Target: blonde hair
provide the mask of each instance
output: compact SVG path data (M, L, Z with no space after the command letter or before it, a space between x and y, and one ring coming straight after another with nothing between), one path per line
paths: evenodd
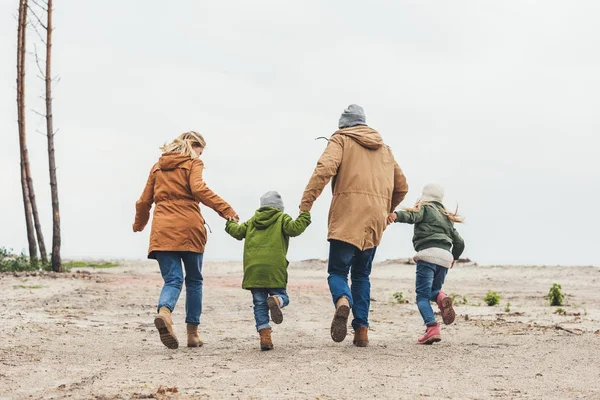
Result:
M193 158L197 156L196 152L193 149L193 147L198 147L205 148L206 142L202 135L199 133L194 131L190 131L180 135L175 139L171 142L164 145L159 148L164 153L176 153Z
M414 207L406 207L402 209L411 212L419 212L423 206L429 205L430 206L447 217L451 221L457 223L463 223L465 219L458 214L458 204L454 213L449 211L445 207L441 210L437 207L435 207L433 203L428 201L423 201L419 199Z

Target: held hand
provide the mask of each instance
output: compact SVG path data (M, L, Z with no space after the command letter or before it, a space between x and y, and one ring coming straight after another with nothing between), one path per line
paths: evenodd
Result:
M397 214L395 213L390 213L387 218L387 225L389 225L397 220Z
M236 214L234 215L229 217L228 219L229 221L233 221L237 223L241 220L240 219L238 215Z
M450 269L452 269L454 267L456 260L453 260L452 265L451 263Z

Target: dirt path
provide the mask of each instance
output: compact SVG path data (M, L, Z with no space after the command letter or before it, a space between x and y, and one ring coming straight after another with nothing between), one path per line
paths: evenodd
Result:
M432 346L418 346L414 342L423 329L414 301L414 266L379 265L374 268L373 281L370 348L355 348L350 338L341 344L332 343L328 333L332 307L326 284L325 266L319 263L301 263L290 266L290 307L284 310L284 324L274 327L275 351L260 353L252 316L251 295L240 288L240 264L216 263L205 265L204 307L201 330L204 348L168 350L160 343L152 321L162 281L153 262L135 262L102 273L65 275L60 277L0 275L0 398L77 398L86 399L173 398L258 398L328 399L379 398L404 399L600 399L600 334L593 333L600 329L600 268L532 267L459 267L450 272L445 290L466 296L468 305L457 306L457 324L443 328L443 342ZM553 282L561 283L567 295L566 315L556 315L543 298ZM174 315L179 339L184 339L184 295ZM502 293L501 306L478 305L489 289ZM411 304L393 303L392 293L402 291ZM511 313L503 312L506 302L510 302Z

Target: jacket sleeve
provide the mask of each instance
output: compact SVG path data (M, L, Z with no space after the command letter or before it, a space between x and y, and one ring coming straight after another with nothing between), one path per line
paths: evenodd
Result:
M289 215L284 215L283 220L283 228L284 234L290 237L295 237L301 235L311 223L311 217L309 212L301 212L297 219L293 220Z
M465 244L463 239L455 228L452 228L452 237L453 243L452 252L454 259L454 260L458 260L464 251L465 247Z
M314 202L320 195L327 184L328 184L332 177L336 175L342 160L343 150L343 140L339 135L334 135L329 141L326 149L318 161L317 165L304 191L300 207L300 211L310 211Z
M418 212L414 212L402 210L396 212L397 218L396 222L401 223L414 224L419 223L423 220L424 216L424 212L425 208L423 206Z
M243 223L239 224L234 221L227 221L225 230L229 235L238 240L243 240L246 236L248 222Z
M227 219L235 216L236 214L232 207L219 196L212 191L206 184L203 179L203 173L204 165L202 161L197 159L192 162L189 180L190 188L193 196L204 205L212 209L222 217Z
M394 187L392 197L391 208L390 212L393 212L396 208L404 199L408 191L408 186L406 178L402 170L396 161L395 163L394 168Z
M154 165L150 172L144 189L140 197L136 203L136 213L133 225L133 232L140 232L144 229L147 224L149 220L151 207L152 207L154 198L154 191L155 177L154 172L155 168Z

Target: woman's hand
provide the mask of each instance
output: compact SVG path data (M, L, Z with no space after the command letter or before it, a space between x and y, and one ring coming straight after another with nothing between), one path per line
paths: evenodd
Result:
M397 220L397 214L395 213L390 213L387 218L387 225L389 225Z

